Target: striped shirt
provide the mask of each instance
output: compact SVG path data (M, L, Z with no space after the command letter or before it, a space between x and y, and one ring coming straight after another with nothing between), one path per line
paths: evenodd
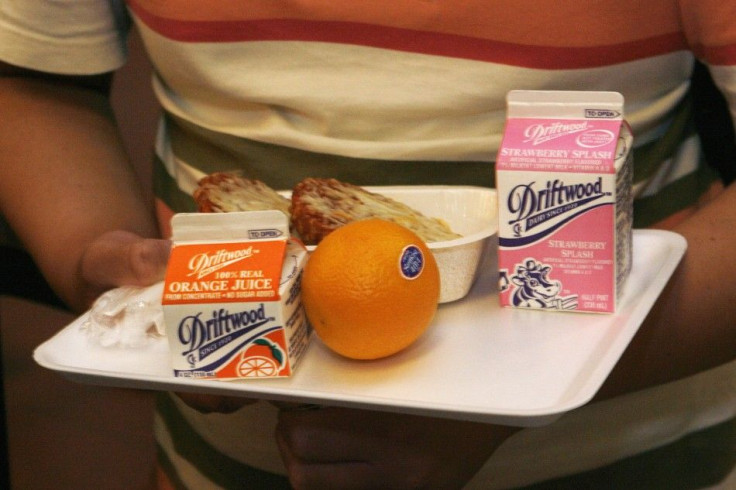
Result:
M689 77L695 55L713 64L721 82L732 87L734 27L714 21L728 16L723 3L688 7L672 1L638 2L600 2L583 10L576 1L494 3L478 1L452 2L380 2L361 3L311 2L307 10L301 2L182 2L148 2L137 0L129 3L157 71L155 89L169 116L167 137L159 149L166 172L160 172L159 194L168 209L190 205L188 197L201 173L223 168L238 168L279 188L288 188L305 176L333 176L361 184L447 183L493 185L493 163L505 119L505 93L522 88L616 90L627 98L626 115L636 135L636 195L640 198L636 226L649 225L688 205L709 183L711 176L699 163L697 145L690 122ZM646 199L667 189L666 207Z
M124 62L124 35L129 15L138 27L155 70L153 86L165 112L157 142L156 187L160 217L165 224L172 212L193 210L191 191L203 173L237 168L278 188L288 188L305 176L340 178L358 184L467 184L493 186L493 164L504 126L506 93L511 89L614 90L624 94L626 117L635 133L636 226L651 225L688 208L715 178L702 161L693 125L689 82L695 58L705 62L736 113L736 0L591 0L522 0L511 2L415 0L373 0L369 2L339 2L332 0L129 0L126 5L114 0L26 0L22 2L0 2L0 59L27 67L62 73L98 73L116 68ZM483 478L495 478L499 485L515 485L587 469L647 448L733 415L734 369L726 374L698 377L696 388L686 384L582 408L546 430L520 432L474 480L478 488L491 488ZM274 473L284 472L270 436L273 413L266 407L249 409L224 419L198 414L176 403L164 402L158 416L157 436L173 474L189 482L213 480L225 487L243 462ZM569 437L593 426L603 436L584 441ZM695 389L703 403L696 407L680 393ZM215 459L216 470L201 461L196 444ZM633 436L643 427L649 428L646 437ZM192 437L176 436L186 426ZM253 438L232 437L249 431Z

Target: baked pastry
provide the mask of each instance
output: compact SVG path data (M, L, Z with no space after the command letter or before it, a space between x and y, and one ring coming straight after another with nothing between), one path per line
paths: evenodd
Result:
M237 172L217 172L206 176L200 180L193 194L194 199L200 212L225 212L271 210L281 210L288 218L290 201L259 180L245 178Z
M380 218L395 222L412 230L426 242L434 242L460 238L459 234L453 232L444 221L425 216L408 206L385 196L368 191L358 186L332 179L306 178L293 188L291 200L287 199L259 180L245 178L239 172L217 172L206 176L200 180L193 194L199 212L228 212L278 209L289 217L292 230L305 244L316 244L332 231L348 222L370 218Z
M413 231L426 242L434 242L455 239L461 236L452 231L446 223L438 219L427 217L406 205L382 195L368 191L358 186L332 179L307 178L296 185L292 192L290 212L292 226L306 244L317 244L328 234L340 226L353 221L370 218L380 218L397 223Z

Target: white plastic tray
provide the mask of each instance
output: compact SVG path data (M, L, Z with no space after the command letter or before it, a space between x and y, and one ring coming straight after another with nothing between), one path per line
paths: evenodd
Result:
M57 371L73 380L95 384L160 390L191 391L366 408L526 426L544 425L591 399L616 363L675 269L686 249L685 239L671 232L635 230L634 235L634 264L618 313L614 315L546 312L505 309L498 305L495 243L491 247L481 274L469 295L461 301L442 305L428 333L410 348L392 358L367 362L348 360L332 354L316 337L293 378L238 381L208 381L176 378L171 374L167 341L162 339L143 349L105 348L90 343L81 329L82 316L36 349L33 357L42 366Z

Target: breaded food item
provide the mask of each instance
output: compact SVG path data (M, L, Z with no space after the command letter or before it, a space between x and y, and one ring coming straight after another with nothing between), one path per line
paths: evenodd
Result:
M290 212L292 226L306 244L317 244L332 231L349 222L370 218L379 218L397 223L413 231L426 242L435 242L460 238L458 234L453 232L446 223L439 219L427 217L406 205L382 195L368 191L358 186L332 179L307 178L296 185L292 192Z
M206 176L200 180L193 194L194 199L200 212L225 212L271 210L278 210L283 212L286 216L290 216L289 211L290 201L259 180L245 178L237 172L217 172Z
M444 221L425 216L408 206L385 196L368 191L358 186L332 179L306 178L293 188L291 200L284 197L261 181L244 177L238 172L217 172L206 176L199 181L193 195L199 212L228 212L278 209L290 218L292 232L306 244L317 244L330 232L347 223L361 219L380 218L397 223L413 231L426 242L435 242L459 238Z

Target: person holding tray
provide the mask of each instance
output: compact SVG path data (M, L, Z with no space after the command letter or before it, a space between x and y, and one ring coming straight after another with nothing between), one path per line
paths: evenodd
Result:
M690 83L696 59L704 63L736 116L736 15L736 1L621 0L583 4L569 0L518 2L268 2L30 0L0 3L0 204L2 212L67 305L81 312L104 290L118 285L147 285L161 278L168 251L168 220L173 212L194 210L191 193L198 178L213 171L238 169L277 188L287 188L307 176L334 177L357 184L450 184L493 185L493 162L503 129L506 93L512 89L613 90L625 95L627 117L635 135L635 226L672 229L686 237L690 249L672 280L594 401L547 426L531 429L330 407L275 407L269 402L207 396L160 394L155 429L160 451L160 488L538 488L683 488L707 487L723 481L734 467L736 423L736 259L736 187L726 184L704 160L693 120L697 110ZM157 223L127 162L107 100L111 74L125 62L125 37L133 19L154 67L153 85L164 112L156 145L155 179ZM716 129L732 141L728 119Z

